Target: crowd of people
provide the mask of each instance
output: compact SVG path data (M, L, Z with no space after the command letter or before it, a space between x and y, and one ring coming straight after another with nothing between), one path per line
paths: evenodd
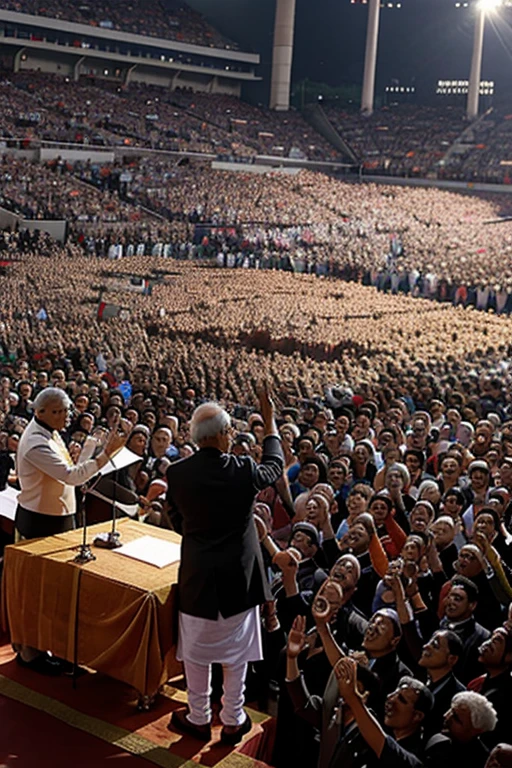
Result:
M153 212L169 222L173 247L168 254L182 258L210 257L227 266L277 268L342 278L378 287L387 292L407 294L509 314L512 300L511 256L510 201L506 194L482 198L433 189L390 187L350 182L306 170L294 175L214 171L204 163L179 164L145 158L127 165L101 166L81 165L62 171L66 179L63 192L76 176L97 189L88 192L103 208L122 197L122 204ZM128 171L130 180L123 186L121 180L123 171ZM53 162L53 173L59 173L63 167Z
M150 6L140 0L132 0L128 6L118 0L109 0L96 7L92 4L72 5L62 0L52 0L42 3L37 0L3 0L2 7L11 11L69 21L97 27L122 31L202 46L238 50L237 44L225 38L205 20L203 16L180 0L165 3L158 0L153 0Z
M358 112L349 112L332 105L326 106L324 111L336 129L361 162L366 172L376 174L425 178L430 174L438 175L439 163L466 126L463 109L448 107L431 107L414 104L402 104L378 109L370 116L362 115Z
M503 108L493 108L471 126L466 122L463 108L448 106L424 106L416 104L399 104L379 108L370 116L363 116L359 112L343 110L329 103L323 109L331 123L361 163L364 173L371 175L385 175L497 184L510 183L510 162L512 155L512 128L508 111Z
M36 146L40 140L111 146L134 146L171 151L206 153L250 161L258 155L338 162L346 159L304 120L299 112L277 113L227 95L187 92L134 83L125 88L113 83L82 79L77 83L61 76L31 72L5 75L0 88L0 132L4 139L14 139L25 147ZM505 110L493 109L473 126L468 126L461 109L453 107L430 107L414 105L397 105L376 110L371 117L325 105L324 112L360 164L364 174L503 183L510 182L511 120Z
M121 254L129 254L126 228L141 226L161 229L166 255L183 259L210 258L227 267L275 268L341 278L375 286L386 292L401 293L508 314L512 307L510 199L505 195L491 195L484 198L425 188L410 189L344 181L335 177L306 171L293 175L214 171L205 162L180 162L154 157L136 158L110 165L79 162L74 164L58 159L43 164L4 154L0 166L2 206L29 219L63 219L68 222L71 242L81 243L87 253L103 256L106 229L122 248Z
M200 161L184 164L164 159L142 158L112 165L79 162L73 165L58 159L43 165L4 154L0 167L2 206L29 219L66 219L72 242L83 244L85 252L104 256L105 227L127 255L129 226L160 227L168 255L183 259L210 258L223 266L282 269L341 278L375 286L386 292L407 294L509 314L512 305L510 205L507 195L482 198L425 188L410 189L350 182L306 170L294 175L215 171Z
M511 180L510 169L510 161L512 157L512 127L510 121L511 117L507 109L499 108L491 109L479 120L464 132L456 152L451 153L442 170L441 177L455 180L474 181L490 183L509 184Z
M69 460L78 466L92 438L100 443L121 424L126 445L140 458L116 479L148 524L180 529L176 461L197 455L210 438L191 417L198 405L216 400L230 417L210 445L257 462L254 523L271 592L258 620L266 652L247 677L247 699L267 708L269 697L277 696L276 742L266 758L273 767L404 766L419 768L461 760L467 768L511 768L512 752L508 730L508 704L512 689L512 293L512 235L508 197L459 195L438 190L353 183L305 170L292 175L215 171L202 162L178 162L152 156L107 164L54 160L44 164L5 154L0 165L1 205L28 219L65 218L69 236L63 244L36 230L0 231L0 490L18 483L17 447L35 411L45 412L45 389L65 391L72 407L62 435ZM101 131L106 140L129 133L142 144L150 134L130 108L142 96L139 88L121 94L49 80L35 90L25 75L9 87L4 129L13 130L26 94L41 106L41 121L50 130L67 113L67 130ZM212 146L218 131L253 153L265 124L288 151L315 152L295 115L265 123L265 115L230 99L183 95L178 107L146 89L148 113L204 124L196 138ZM458 130L456 116L441 124L424 112L430 142L410 150L424 169L439 156L442 133ZM392 120L375 146L399 160L399 147L410 131ZM283 453L274 443L273 473L266 472L265 439L275 415ZM251 726L246 721L225 724L225 743L234 744ZM191 730L198 739L212 735L206 722ZM269 383L276 410L261 392L261 381ZM188 729L195 724L176 717L174 724ZM362 147L367 139L354 123ZM93 496L89 511L100 509Z
M127 444L141 459L119 480L151 524L170 526L166 505L168 466L197 452L189 428L193 409L206 399L217 399L232 416L232 453L260 460L264 422L254 403L258 380L271 381L286 467L281 478L255 499L256 523L273 595L262 616L266 654L247 679L247 696L264 705L269 692L278 695L277 732L271 765L337 766L344 763L419 766L463 758L470 767L510 766L507 726L512 664L512 532L512 430L510 319L376 292L375 288L274 271L227 270L148 255L112 262L86 257L73 243L63 249L39 234L4 232L1 243L3 300L0 312L1 373L0 484L16 484L16 447L31 417L34 398L49 385L65 390L73 405L63 436L75 463L89 435L101 439L120 418L129 433ZM129 317L97 320L99 297L124 305ZM131 290L134 276L153 282L151 295Z
M335 149L306 122L298 112L276 113L262 107L253 106L234 97L217 94L198 94L134 83L125 88L113 83L93 83L84 78L77 83L61 76L30 72L6 74L0 89L0 133L4 139L15 139L25 146L36 146L39 141L55 141L104 146L136 146L162 150L213 154L251 159L258 155L268 155L280 157L296 156L313 160L336 160L339 156Z

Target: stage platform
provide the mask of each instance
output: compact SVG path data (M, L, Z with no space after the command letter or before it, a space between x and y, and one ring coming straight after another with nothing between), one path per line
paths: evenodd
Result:
M83 768L100 765L133 768L155 765L167 768L267 768L274 734L274 720L266 714L246 707L253 721L253 729L235 749L224 746L219 741L221 724L215 718L212 741L206 745L191 738L169 730L168 725L172 711L183 707L187 703L182 678L177 678L166 685L150 711L137 711L134 689L101 673L87 672L78 678L75 690L70 677L49 678L19 667L11 647L4 635L0 649L0 768L38 768L42 766Z

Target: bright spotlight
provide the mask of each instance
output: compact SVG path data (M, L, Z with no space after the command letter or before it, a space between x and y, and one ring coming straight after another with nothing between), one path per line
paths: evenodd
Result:
M487 11L492 11L494 10L503 4L503 0L479 0L479 6L482 10Z

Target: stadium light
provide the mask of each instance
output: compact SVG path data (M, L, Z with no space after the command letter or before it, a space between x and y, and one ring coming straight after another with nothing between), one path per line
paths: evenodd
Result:
M467 116L470 121L478 118L481 75L485 22L486 16L505 4L503 0L478 0L475 26L473 50L469 83L467 107Z
M478 4L478 8L485 12L491 12L496 9L503 4L501 0L479 0Z

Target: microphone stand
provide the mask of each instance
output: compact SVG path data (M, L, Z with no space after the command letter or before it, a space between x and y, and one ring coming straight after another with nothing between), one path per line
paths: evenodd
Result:
M73 562L82 565L97 559L93 553L90 546L87 542L87 519L85 507L86 496L87 492L93 490L101 478L101 474L99 474L91 481L93 482L85 483L80 487L81 499L80 503L82 527L83 527L83 535L82 542L79 548L79 552L74 559Z
M114 474L113 489L113 501L112 499L113 507L112 528L108 535L106 542L102 545L106 548L113 549L122 546L120 539L120 532L116 530L117 513L116 502L116 485L118 481L118 471L117 468Z
M94 541L94 545L105 549L114 549L122 546L120 539L120 533L116 529L117 512L116 508L117 494L118 469L115 464L112 456L110 462L114 468L113 489L112 508L113 506L112 527L111 531L106 534L102 533L95 537Z

